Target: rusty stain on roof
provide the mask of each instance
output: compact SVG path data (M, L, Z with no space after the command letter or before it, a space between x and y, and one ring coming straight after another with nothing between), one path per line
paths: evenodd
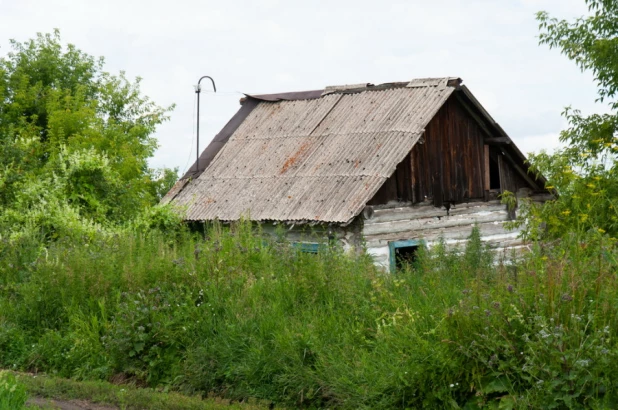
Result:
M293 155L288 158L287 158L282 167L280 173L281 174L285 173L292 165L297 162L302 155L308 148L309 143L305 142Z

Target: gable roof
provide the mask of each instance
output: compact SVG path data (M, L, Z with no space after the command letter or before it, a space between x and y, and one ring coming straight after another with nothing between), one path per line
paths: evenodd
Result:
M255 220L349 223L357 216L415 145L429 122L455 90L461 89L459 78L430 78L375 86L368 84L332 87L317 91L252 96L248 95L240 110L216 137L200 157L201 169L191 168L162 200L186 208L186 220L218 220L231 221L245 217ZM474 98L481 114L498 130L495 135L506 135ZM523 160L523 156L516 148L515 156Z

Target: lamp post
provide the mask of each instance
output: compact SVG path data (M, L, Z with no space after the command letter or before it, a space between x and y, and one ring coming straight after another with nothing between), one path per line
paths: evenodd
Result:
M199 138L200 116L200 99L201 87L200 82L205 78L209 78L212 83L213 89L216 93L216 88L214 80L209 76L202 76L195 87L195 91L197 95L197 146L196 151L197 149L196 156L196 173L199 172L199 159L200 155L199 146Z

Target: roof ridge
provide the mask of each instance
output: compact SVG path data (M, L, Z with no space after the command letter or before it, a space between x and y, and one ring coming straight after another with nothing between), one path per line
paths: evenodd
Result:
M403 82L391 82L375 85L371 83L350 84L327 86L321 96L323 96L335 93L356 93L366 91L375 91L392 89L397 88L418 88L435 87L442 89L449 87L457 88L462 82L461 78L457 77L430 77L426 78L418 78Z

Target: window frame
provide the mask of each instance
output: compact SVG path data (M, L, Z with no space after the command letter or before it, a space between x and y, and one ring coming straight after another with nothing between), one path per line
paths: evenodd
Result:
M390 241L388 242L389 250L389 269L391 273L396 273L397 267L396 258L396 254L395 250L398 248L411 247L418 247L425 246L425 241L421 239L413 239L409 240L404 240Z
M293 242L292 245L295 249L303 253L318 254L320 244L319 243L307 242Z

